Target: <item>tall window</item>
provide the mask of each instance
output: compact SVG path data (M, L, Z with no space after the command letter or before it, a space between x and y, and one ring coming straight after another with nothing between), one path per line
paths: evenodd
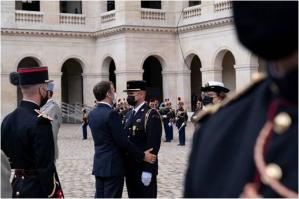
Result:
M141 0L141 8L146 8L157 9L161 9L161 1L145 1Z
M16 1L15 4L15 9L18 10L36 11L40 11L40 1L24 0L20 1Z
M107 3L107 11L115 10L115 1L113 0L108 0Z
M201 1L189 1L189 7L196 6L197 5L201 5Z
M78 14L82 14L82 1L60 1L60 13L65 13Z

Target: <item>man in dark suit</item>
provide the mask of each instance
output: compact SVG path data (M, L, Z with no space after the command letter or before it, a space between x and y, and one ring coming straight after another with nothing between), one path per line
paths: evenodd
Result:
M149 148L153 148L153 153L157 155L159 151L161 142L162 130L162 123L160 115L157 109L150 109L150 108L145 101L146 93L146 81L127 81L127 90L124 91L128 93L127 101L129 105L133 106L133 109L129 111L126 115L125 120L125 129L129 136L129 140L133 142L141 150L145 150ZM157 186L158 164L158 160L153 164L149 164L145 162L136 161L136 159L129 154L126 158L126 182L129 198L152 198L157 197Z
M98 104L88 115L88 119L94 141L95 153L94 155L93 174L96 178L96 189L95 198L121 198L123 189L124 177L125 173L123 152L126 151L133 156L136 161L141 162L145 161L151 164L155 163L156 155L150 153L151 149L147 148L143 150L139 150L134 144L129 141L125 131L123 129L120 116L112 107L116 100L113 83L108 81L103 81L94 85L93 92Z
M12 169L14 169L15 173L12 184L13 192L13 197L45 198L50 197L63 197L63 195L59 182L54 163L54 146L52 129L51 124L51 119L39 111L40 107L44 105L47 101L48 67L39 67L37 68L19 68L17 73L10 73L10 79L12 84L20 86L23 96L20 106L4 118L1 128L1 148L8 158Z
M298 1L233 1L234 21L240 42L252 52L268 61L267 74L259 77L247 88L234 96L226 98L222 103L214 105L197 115L193 120L198 124L194 134L192 151L189 162L185 185L184 197L190 198L225 197L223 198L250 197L258 198L265 197L283 197L298 198L298 192Z

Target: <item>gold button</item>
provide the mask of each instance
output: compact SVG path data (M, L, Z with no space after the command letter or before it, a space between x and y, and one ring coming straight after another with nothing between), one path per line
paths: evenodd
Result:
M19 196L20 194L19 190L18 192L17 190L16 195Z
M277 85L273 83L270 85L270 91L271 89L272 93L277 94L279 93L279 89Z
M282 112L278 114L274 119L274 124L273 129L277 134L281 134L283 133L288 129L292 122L291 118L286 112Z
M280 178L281 180L282 175L282 171L280 167L277 164L271 163L269 164L268 164L265 171L268 178L269 177L279 180Z

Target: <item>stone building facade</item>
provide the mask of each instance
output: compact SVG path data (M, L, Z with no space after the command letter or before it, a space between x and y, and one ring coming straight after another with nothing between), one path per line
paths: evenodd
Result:
M234 92L250 82L251 75L264 65L263 61L256 57L241 46L237 40L232 17L232 6L230 1L154 1L150 2L142 1L40 1L22 0L24 1L1 1L1 59L1 118L16 107L20 98L19 90L9 83L9 73L19 67L48 66L50 76L55 82L55 93L54 97L58 102L75 103L93 105L94 100L92 89L95 83L102 80L112 80L116 86L118 97L125 97L126 80L143 79L147 80L149 89L148 98L156 97L160 100L168 98L175 103L178 96L182 98L189 110L191 106L191 95L200 95L200 86L210 80L221 81Z

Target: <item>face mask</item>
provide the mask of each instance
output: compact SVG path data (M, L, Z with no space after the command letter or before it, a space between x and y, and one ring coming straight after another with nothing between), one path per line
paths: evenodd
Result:
M205 106L209 104L212 104L213 102L213 98L208 96L204 96L203 101L203 105L205 105Z
M136 99L135 101L135 96L128 96L127 99L128 104L132 106L135 106L137 103Z
M47 102L48 100L48 91L45 97L42 96L42 101L41 99L40 107L44 106Z
M117 95L114 91L113 96L113 104L116 104L117 100Z

